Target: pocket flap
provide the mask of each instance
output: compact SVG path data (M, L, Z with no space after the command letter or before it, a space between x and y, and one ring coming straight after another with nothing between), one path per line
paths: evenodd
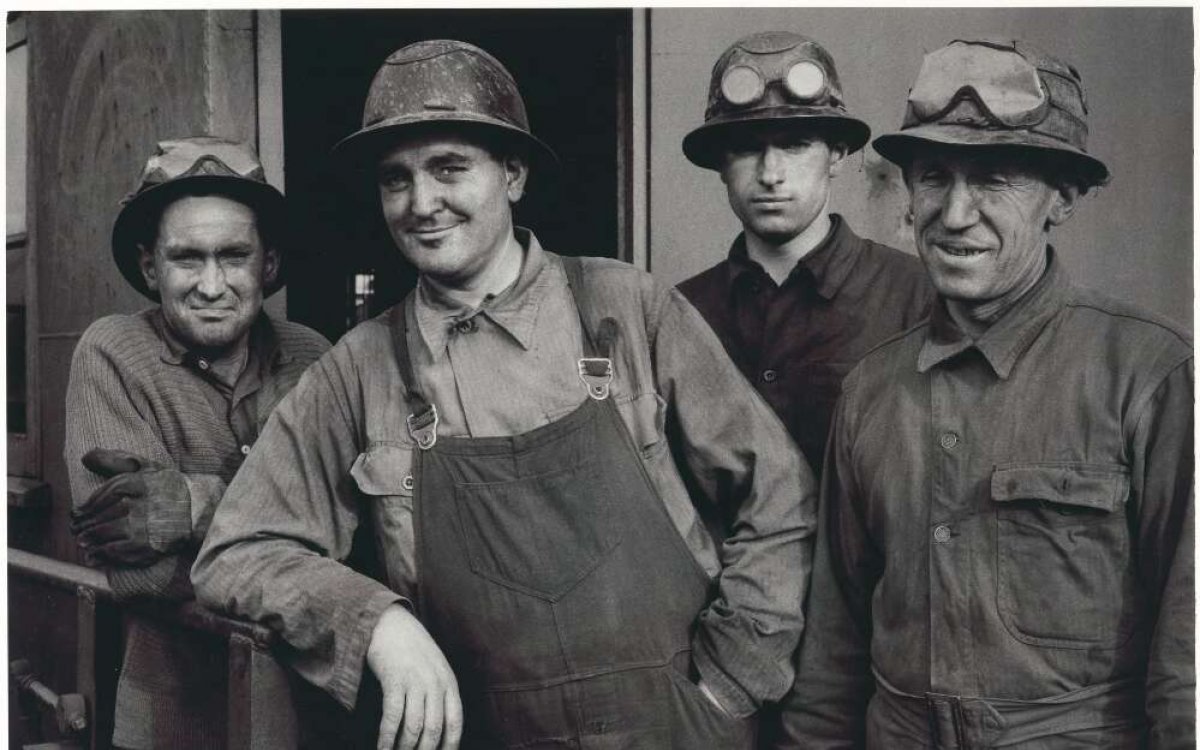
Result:
M397 445L377 445L360 454L352 465L350 473L363 494L378 496L387 495L412 496L413 488L411 448Z
M1107 468L1052 465L1017 465L1013 466L997 466L992 474L991 491L993 501L1010 502L1026 499L1035 499L1053 503L1092 508L1110 512L1122 505L1128 493L1129 483L1128 475L1121 471Z

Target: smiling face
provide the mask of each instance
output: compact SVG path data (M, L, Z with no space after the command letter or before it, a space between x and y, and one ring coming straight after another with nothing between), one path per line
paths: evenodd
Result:
M399 250L421 272L447 288L467 288L486 275L513 234L512 205L522 196L527 172L524 162L516 157L499 158L482 143L457 133L420 134L404 140L381 156L377 165L377 181L384 219Z
M767 124L761 127L745 126L732 133L726 146L720 172L726 187L730 205L746 231L773 245L782 245L803 232L825 211L829 197L832 178L837 172L846 150L840 146L832 147L815 133L792 125Z
M990 306L1005 308L1031 288L1045 269L1049 229L1069 218L1079 194L1073 186L1052 187L1029 160L1001 150L959 149L931 146L919 149L905 171L918 252L938 293L949 300L966 307Z
M142 248L140 262L143 275L149 288L159 294L164 317L172 332L189 348L203 350L215 355L225 354L245 341L250 327L261 310L264 286L273 282L278 269L278 257L275 249L264 249L254 210L240 202L217 195L179 197L163 209L153 249Z

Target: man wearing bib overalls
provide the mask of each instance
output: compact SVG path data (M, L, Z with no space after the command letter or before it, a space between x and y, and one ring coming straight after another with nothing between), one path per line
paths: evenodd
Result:
M468 747L573 748L751 748L757 707L786 693L794 675L791 654L801 631L815 517L813 477L779 421L741 376L698 313L677 293L619 261L563 258L543 250L530 231L512 225L512 207L522 195L528 173L555 159L550 149L530 134L523 103L509 73L485 51L461 42L438 40L409 45L390 56L371 84L361 129L337 146L338 159L374 174L386 222L399 249L421 272L418 288L393 310L356 328L310 370L277 413L227 494L192 574L203 603L271 624L294 650L290 664L349 708L356 703L365 662L381 685L384 702L377 747ZM370 519L388 577L385 586L342 565L358 522Z

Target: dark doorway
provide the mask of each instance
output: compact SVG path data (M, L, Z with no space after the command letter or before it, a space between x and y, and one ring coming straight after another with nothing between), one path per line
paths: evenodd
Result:
M288 316L335 339L355 323L380 312L401 299L415 281L415 273L396 251L380 218L372 186L340 179L328 155L335 142L359 128L366 93L375 70L391 52L411 42L431 38L452 38L474 43L492 53L510 70L523 93L533 132L556 149L562 163L559 175L531 175L530 190L517 208L517 222L532 229L545 248L561 254L624 257L627 241L619 220L630 194L618 163L627 151L631 10L485 10L283 11L282 38L286 190L296 216L294 241L299 252L289 267Z

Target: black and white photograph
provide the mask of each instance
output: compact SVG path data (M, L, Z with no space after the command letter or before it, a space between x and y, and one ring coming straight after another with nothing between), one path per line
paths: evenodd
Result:
M1196 749L1193 6L692 7L541 4L491 6L6 10L7 747L29 750L1185 750Z

